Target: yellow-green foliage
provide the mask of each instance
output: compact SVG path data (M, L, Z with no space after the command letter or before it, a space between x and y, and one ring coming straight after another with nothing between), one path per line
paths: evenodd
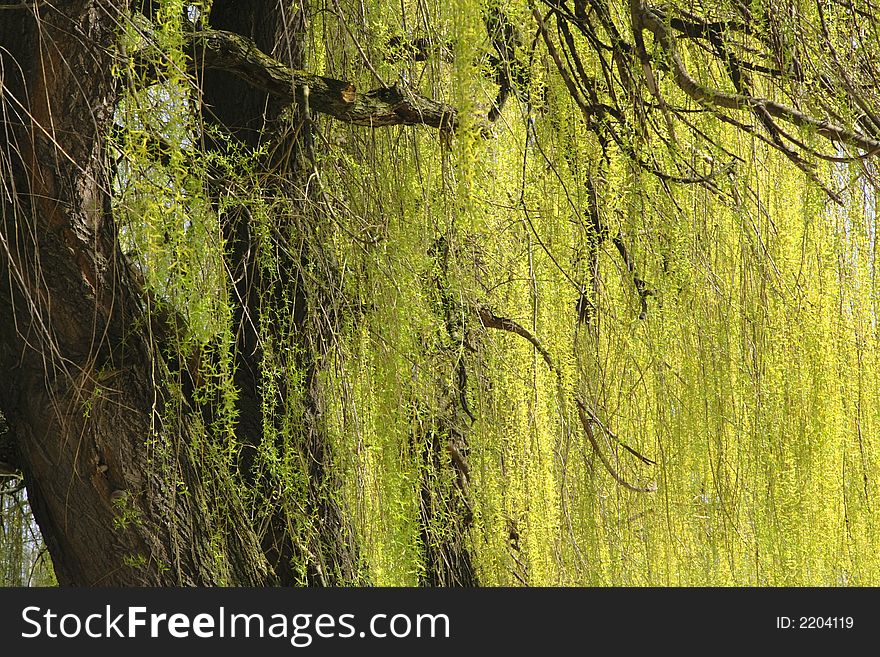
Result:
M873 438L878 414L873 191L860 186L858 172L840 167L823 175L850 182L845 208L836 207L791 164L759 142L708 124L706 130L745 160L714 194L702 187L672 184L675 201L653 176L632 169L618 151L604 164L597 144L585 136L565 89L548 77L547 108L528 135L521 105L509 103L493 140L466 131L446 146L424 131L400 128L379 134L332 124L325 128L347 144L334 175L353 215L335 247L350 267L350 283L372 310L347 340L336 375L340 440L360 456L352 462L352 496L377 583L412 584L417 476L406 448L417 401L430 408L441 366L442 318L428 286L431 244L442 235L456 244L448 283L463 312L479 302L527 327L551 353L560 372L559 380L528 341L512 333L474 328L480 354L470 379L469 399L478 418L470 434L471 488L479 518L470 538L485 583L549 585L875 584L880 576L872 545L876 532L871 512L879 464ZM420 12L431 12L430 25L449 27L435 36L455 43L456 64L423 64L432 73L422 92L459 103L467 120L495 94L471 66L488 47L476 2L429 6L419 2L391 12L383 2L366 6L383 34L413 33ZM597 330L576 321L577 285L588 284L585 177L594 179L604 223L627 242L636 267L653 291L643 320L631 275L609 238L600 243ZM599 444L622 477L637 485L657 484L655 493L634 493L620 486L603 467L578 422L574 400L579 395L620 440L657 462L647 466L597 429ZM516 549L508 536L511 521L519 530ZM508 2L508 11L524 15L525 7Z
M423 93L458 106L463 127L450 138L416 127L373 130L317 119L323 147L316 153L326 248L336 256L345 316L323 374L326 419L344 486L343 504L354 519L373 583L412 586L420 573L419 464L414 439L445 411L461 357L468 363L467 402L476 419L467 431L474 522L467 539L485 585L876 585L880 580L875 519L880 419L874 193L855 168L835 164L819 174L847 189L839 208L783 156L729 126L706 123L704 131L743 159L717 180L718 189L664 182L634 166L614 143L604 156L538 41L532 63L533 108L511 98L488 139L479 125L497 90L485 69L488 44L479 3L472 0L383 2L338 3L350 19L319 13L309 53L311 68L367 89L404 78ZM231 329L216 218L197 185L204 174L174 151L167 165L121 170L126 239L158 296L186 314L193 344L228 341ZM155 112L157 105L185 106L188 89L174 78L159 91L131 93L124 108L126 162L151 161L143 135L159 133L176 146L192 135L186 112ZM608 236L599 242L593 322L577 320L580 289L592 291L587 181L594 185ZM455 58L408 62L388 44L393 36L429 38ZM613 479L585 435L576 411L579 398L609 431L594 427L598 445L621 479L656 492L633 493ZM517 322L534 336L551 355L555 372L528 340L511 332L482 327L476 312L480 305ZM632 276L611 239L619 234L652 293L644 319ZM246 205L260 181L236 161L242 180L226 200ZM264 407L272 431L285 431L271 416L294 417L281 401ZM661 147L627 134L637 154L665 157ZM271 243L272 208L250 206ZM288 345L270 344L265 365L292 367L293 359L274 357ZM511 1L506 11L522 24L529 18L528 2ZM708 79L721 75L692 52L688 64ZM228 355L217 376L232 401ZM699 165L711 156L698 145L683 143ZM670 102L688 102L670 86L662 90ZM375 71L365 68L356 44L368 55ZM297 388L297 372L287 371L289 389ZM656 462L641 462L621 442ZM437 255L440 240L449 247L445 259Z

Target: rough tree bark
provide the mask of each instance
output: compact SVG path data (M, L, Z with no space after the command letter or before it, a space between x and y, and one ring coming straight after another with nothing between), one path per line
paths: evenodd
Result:
M186 414L165 426L163 376L184 364L165 360L162 320L149 316L140 279L121 254L110 205L112 183L105 147L118 97L113 76L116 30L129 16L127 2L84 0L63 7L23 5L5 13L0 29L3 130L0 275L6 283L0 289L0 367L10 373L0 393L0 408L9 421L12 466L24 472L30 500L62 584L170 585L191 584L336 584L365 582L349 521L336 501L338 486L323 425L319 376L335 314L322 307L321 291L307 286L301 271L322 257L318 229L282 212L277 232L305 249L279 248L278 275L268 279L257 265L257 243L246 211L231 212L223 218L237 305L238 440L254 448L243 455L240 472L270 509L268 524L258 533L245 520L247 510L221 468L211 469L210 445L195 435L199 423ZM232 32L197 32L191 37L192 70L203 74L206 114L243 144L254 148L267 140L294 156L266 162L279 182L270 193L295 198L309 154L311 125L295 107L284 123L280 115L308 87L312 109L351 123L374 126L420 123L448 130L456 126L455 110L398 86L360 94L348 83L304 73L297 29L283 23L278 3L266 0L258 4L219 0L213 5L212 24ZM305 500L273 496L278 483L261 471L255 455L264 427L261 393L261 338L253 321L279 300L291 301L296 345L293 365L303 376L298 436L274 445L279 452L300 459L306 478ZM206 512L220 492L227 506L222 515ZM151 17L156 3L136 2L134 7Z
M233 494L229 495L225 526L214 526L206 509L218 482L202 454L194 452L189 425L163 426L162 364L157 347L147 336L141 289L120 252L110 206L110 182L104 147L117 98L112 71L116 28L126 8L122 2L82 0L57 6L42 4L5 12L0 24L3 151L0 155L0 366L4 374L0 402L15 441L15 465L23 470L34 514L49 547L59 583L85 585L157 585L262 584L266 581L267 564Z

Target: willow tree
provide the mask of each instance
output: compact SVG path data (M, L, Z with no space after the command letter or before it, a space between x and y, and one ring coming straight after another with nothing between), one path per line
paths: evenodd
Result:
M613 1L292 2L83 0L66 3L0 3L0 82L2 89L0 352L3 467L21 476L60 583L160 585L867 583L878 580L872 507L877 471L877 306L873 159L880 146L877 27L871 2L650 3Z

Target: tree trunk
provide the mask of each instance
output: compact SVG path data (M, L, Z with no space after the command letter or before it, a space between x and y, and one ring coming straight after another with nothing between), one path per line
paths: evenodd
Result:
M23 470L33 511L51 553L59 583L81 585L260 585L266 581L266 563L233 489L211 465L210 447L201 442L185 418L171 427L163 422L163 364L156 344L147 338L140 286L119 249L110 206L110 181L104 139L110 130L117 97L112 71L116 30L126 11L125 2L85 0L5 11L0 24L0 76L3 86L1 119L6 140L0 159L0 211L0 368L6 374L0 398L15 444L15 465ZM210 512L221 488L227 504L221 516Z
M281 118L285 103L225 72L206 71L204 77L204 113L251 151L268 144L274 151L260 166L266 178L265 204L272 209L273 244L261 243L252 213L241 206L222 216L227 247L227 263L235 282L236 368L235 383L239 393L237 434L244 451L241 474L254 488L255 510L264 517L263 549L280 585L338 585L364 582L357 544L349 521L336 498L341 484L333 466L333 456L323 423L323 401L318 378L336 316L320 290L306 280L302 271L327 261L314 214L308 211L309 200L305 182L311 173L311 122L298 108ZM211 8L211 29L228 31L251 38L262 51L295 70L302 68L306 21L303 9L285 11L277 0L254 2L216 0ZM285 480L267 466L267 449L269 460L287 463L291 470ZM272 371L263 371L267 345L271 346ZM288 381L295 372L302 384L295 390ZM326 287L332 286L333 271L324 270ZM266 257L274 263L271 272L264 265ZM266 389L276 391L272 398L263 397Z

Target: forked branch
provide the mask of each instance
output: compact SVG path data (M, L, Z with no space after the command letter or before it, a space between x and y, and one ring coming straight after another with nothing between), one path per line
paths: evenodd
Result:
M580 399L575 399L578 409L579 419L590 443L602 463L611 476L623 487L634 492L644 493L651 492L656 492L657 488L656 483L652 483L647 486L643 487L636 486L628 482L620 476L603 453L595 437L593 430L593 420L587 417L587 411L584 404ZM636 455L645 460L645 458L636 453Z

